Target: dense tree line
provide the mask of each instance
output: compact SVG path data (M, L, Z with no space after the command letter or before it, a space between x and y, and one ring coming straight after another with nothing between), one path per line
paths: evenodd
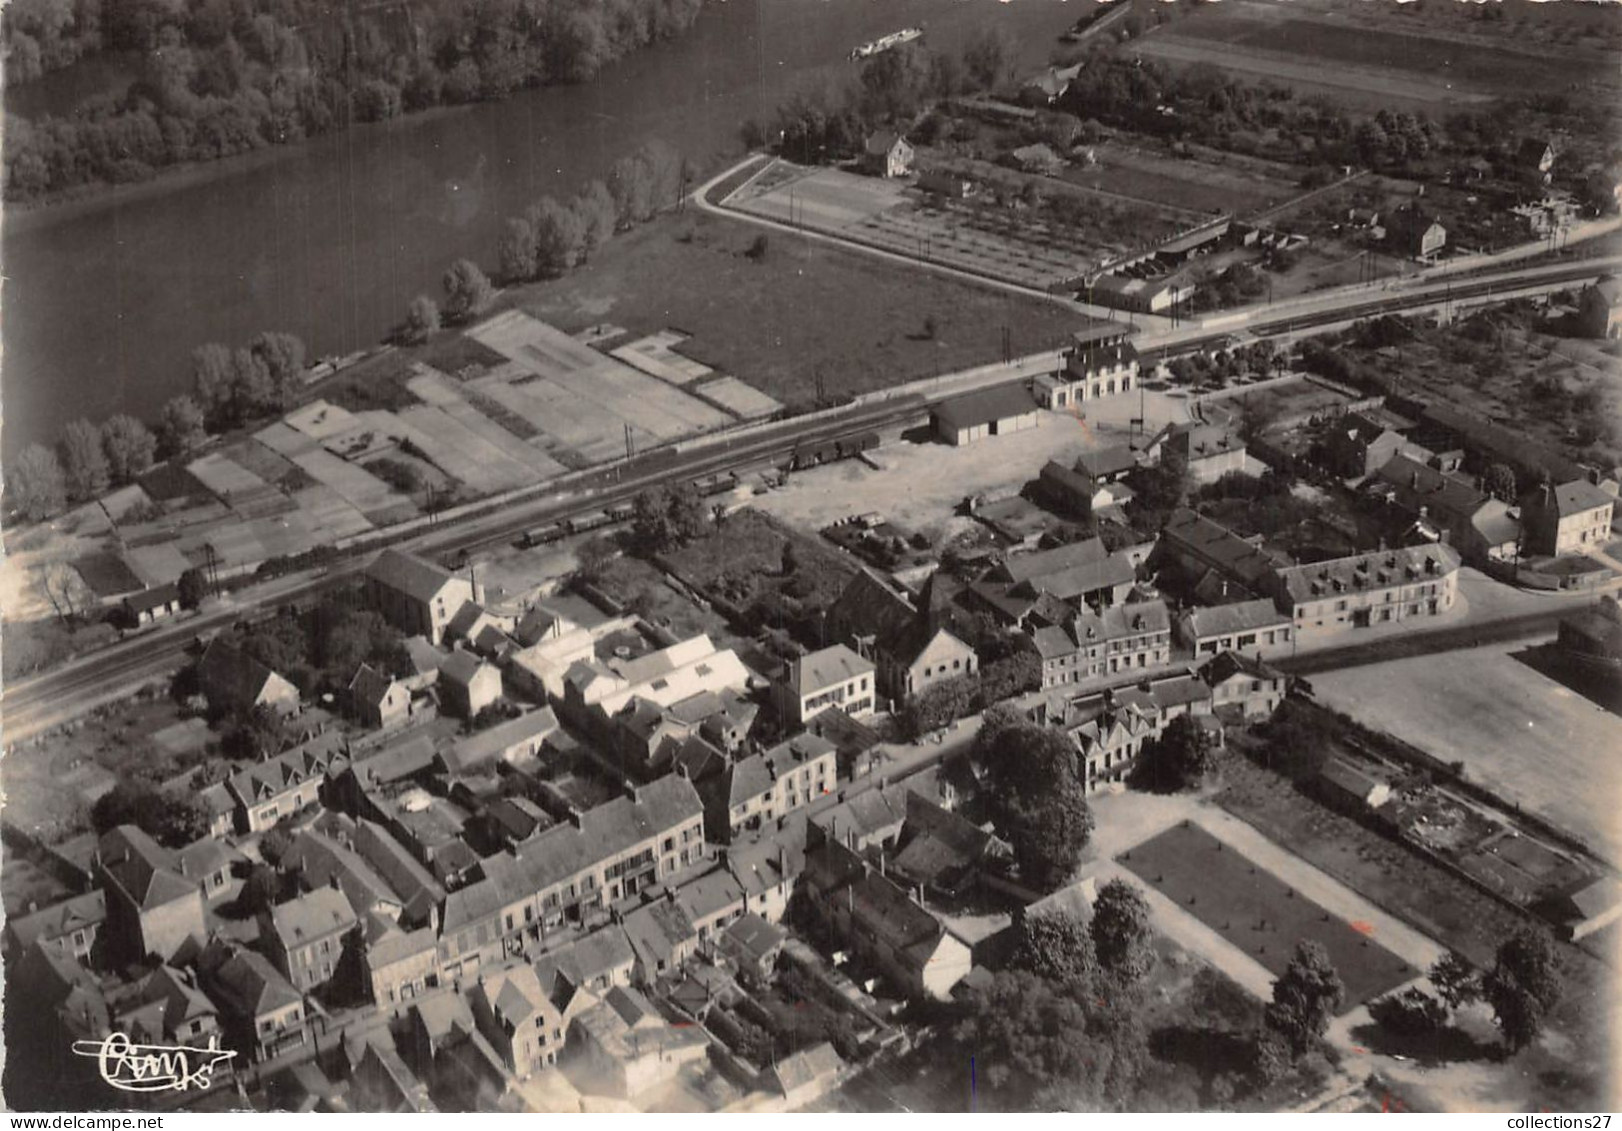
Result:
M410 669L409 657L404 648L401 634L374 611L364 607L356 591L334 593L301 614L281 615L255 624L239 633L232 642L244 652L292 681L305 694L343 690L362 661L390 675L406 674Z
M125 91L89 98L70 117L6 118L6 197L22 200L98 182L119 183L144 179L163 166L212 159L311 137L361 121L376 121L440 105L502 98L520 88L590 80L604 65L640 47L679 34L695 20L702 0L416 0L357 16L320 0L24 0L8 7L4 25L10 79L21 82L100 51L139 52L136 76Z
M498 248L502 276L511 283L559 276L586 262L615 233L645 222L662 209L679 206L693 173L690 165L669 145L656 139L615 163L607 183L594 179L566 204L550 196L540 198L520 216L508 217Z

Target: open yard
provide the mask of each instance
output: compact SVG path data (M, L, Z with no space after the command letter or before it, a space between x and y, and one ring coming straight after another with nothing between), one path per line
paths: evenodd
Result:
M1122 854L1121 862L1147 883L1276 975L1283 973L1298 942L1310 939L1323 945L1347 992L1342 1013L1411 979L1420 973L1374 940L1370 925L1340 920L1197 825L1184 822Z
M801 409L817 403L819 381L826 397L857 394L1001 359L1003 327L1007 327L1016 355L1057 346L1075 326L1078 316L1054 304L916 270L837 247L776 232L765 233L766 251L756 258L746 254L761 231L753 226L693 212L666 217L615 239L566 279L534 284L514 292L515 305L571 333L610 319L634 334L651 334L672 326L690 336L680 346L683 355L736 378L790 406ZM932 317L937 332L930 338L924 324Z
M1449 654L1446 664L1419 657L1313 676L1314 693L1326 704L1428 751L1443 761L1463 761L1467 777L1580 837L1613 862L1622 861L1622 833L1615 816L1622 807L1622 774L1617 773L1617 752L1622 749L1622 720L1499 649L1487 648Z
M1388 19L1375 26L1322 18L1324 13L1294 4L1283 6L1240 0L1234 3L1209 6L1142 39L1134 47L1144 55L1177 64L1212 63L1253 81L1268 79L1308 92L1323 93L1372 106L1439 109L1483 104L1500 95L1564 92L1570 85L1615 82L1614 67L1600 56L1539 54L1486 39L1430 34L1421 27L1395 28Z

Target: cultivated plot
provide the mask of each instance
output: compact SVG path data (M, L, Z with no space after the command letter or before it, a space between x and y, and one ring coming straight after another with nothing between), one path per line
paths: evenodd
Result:
M1346 990L1343 1013L1414 978L1421 973L1375 940L1373 924L1341 920L1196 824L1184 822L1122 854L1119 861L1142 880L1277 976L1285 970L1298 942L1310 940L1323 945Z
M660 379L679 386L709 375L712 371L709 367L683 356L673 348L686 340L686 336L677 331L666 329L656 334L630 342L609 351L610 355Z
M743 419L756 419L769 416L783 407L780 402L733 377L727 376L706 382L693 388L696 394Z

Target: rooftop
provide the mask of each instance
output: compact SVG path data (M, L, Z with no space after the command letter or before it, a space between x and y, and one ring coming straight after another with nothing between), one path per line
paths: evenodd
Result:
M962 429L1035 412L1037 408L1024 384L1010 384L994 387L946 401L934 408L934 414L940 422L953 429Z
M798 695L803 696L865 676L871 676L876 670L872 662L863 658L843 644L837 644L792 660L788 666L788 684Z
M417 556L392 548L383 551L366 570L367 577L420 601L430 601L441 593L447 583L457 579L447 571Z

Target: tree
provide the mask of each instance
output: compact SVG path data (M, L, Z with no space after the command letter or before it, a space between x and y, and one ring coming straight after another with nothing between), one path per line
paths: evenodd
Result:
M528 210L526 219L534 235L536 268L542 274L555 277L563 274L574 267L583 253L585 240L584 224L579 216L550 197L544 197Z
M704 535L708 529L707 513L702 499L691 482L684 481L666 488L666 506L672 534L677 546L683 545Z
M445 312L452 320L459 321L470 319L482 311L493 298L493 290L488 279L476 264L466 259L459 259L447 270L442 281L447 297Z
M227 756L248 761L256 761L268 756L273 756L283 749L285 734L282 716L272 707L260 705L247 712L241 712L233 716L222 738L221 749Z
M235 349L231 355L232 379L231 418L241 422L276 408L278 403L278 392L272 378L270 368L264 357L247 347Z
M1003 1104L1092 1109L1129 1101L1146 1059L1146 1041L1132 1014L1111 1002L1079 997L1062 985L1024 970L998 972L987 986L970 991L962 1017L951 1030L952 1042L977 1059L982 1085Z
M82 417L67 424L59 440L59 453L66 489L70 498L77 501L93 498L107 487L110 468L102 446L100 430Z
M182 607L188 609L197 609L208 594L209 586L204 572L199 567L190 567L178 577L177 586Z
M1172 720L1159 736L1145 741L1134 777L1155 790L1173 792L1197 787L1216 767L1216 748L1211 732L1199 725L1192 714L1183 714Z
M1099 971L1099 960L1088 924L1075 915L1060 911L1026 914L1020 924L1018 938L1010 963L1015 969L1025 970L1044 978L1085 992Z
M589 258L613 236L618 214L614 196L601 180L592 180L573 200L570 207L579 221L583 235L582 252L584 258Z
M965 677L956 677L934 685L909 699L903 711L901 720L905 733L915 741L929 733L938 730L967 715L972 709L975 686L973 680Z
M1147 902L1137 888L1121 879L1113 879L1100 888L1094 901L1090 930L1100 967L1128 986L1140 982L1154 965L1153 937Z
M191 843L208 834L209 819L199 803L191 795L161 793L145 783L121 779L92 806L90 817L93 828L100 834L122 825L135 825L165 847L180 847Z
M1490 496L1513 505L1517 499L1517 484L1514 469L1505 463L1495 462L1489 466L1486 472L1484 486Z
M631 527L633 538L647 553L661 553L675 544L668 508L662 489L648 488L638 493L633 499Z
M501 273L505 279L513 281L525 281L535 277L538 270L535 231L530 221L522 217L509 217L505 223L498 250Z
M1441 1001L1414 986L1400 993L1388 994L1369 1003L1370 1016L1381 1026L1397 1034L1415 1036L1425 1036L1435 1034L1447 1025L1450 1009Z
M963 50L964 67L974 85L981 89L994 90L1006 82L1011 74L1016 48L1006 29L999 26L987 28L974 37Z
M301 339L291 333L280 331L265 331L255 336L248 348L262 363L268 376L271 391L267 407L281 409L290 406L302 386L306 357L305 346Z
M1299 941L1285 971L1274 983L1272 1000L1264 1010L1264 1025L1283 1039L1293 1054L1297 1057L1311 1050L1324 1035L1331 1019L1344 1000L1344 987L1321 944L1310 940Z
M652 170L638 154L620 158L612 167L608 187L615 205L618 228L625 229L650 219L655 209L655 189Z
M233 369L230 348L217 343L209 343L195 349L192 354L192 373L194 396L209 419L223 421L228 419L233 402Z
M405 330L405 336L409 342L422 343L440 329L440 312L437 304L428 295L418 295L411 303L408 309Z
M1039 802L1008 809L1003 823L1022 880L1044 890L1050 890L1067 881L1080 863L1082 854L1093 830L1093 817L1078 784L1068 783L1056 786L1050 796Z
M65 505L67 488L65 475L55 452L34 442L24 448L12 465L5 481L5 493L10 506L27 519L37 521L56 513Z
M103 423L101 431L101 440L111 479L115 485L122 485L130 482L152 466L156 444L155 438L142 422L126 414L118 414Z
M238 898L240 907L251 915L256 915L275 906L279 893L280 881L275 870L266 864L257 864L252 867Z
M576 549L576 559L580 576L588 580L595 580L600 577L609 562L618 556L618 549L612 539L602 534L593 534Z
M1481 996L1492 1008L1505 1043L1510 1051L1519 1051L1536 1038L1548 1013L1560 1000L1562 987L1554 950L1545 931L1527 926L1502 943L1497 951L1495 965L1481 978Z
M204 419L204 412L195 399L187 395L182 395L170 399L165 405L159 429L160 449L166 457L185 455L205 441L207 436Z
M1481 991L1479 976L1471 963L1458 952L1450 950L1435 962L1428 972L1428 976L1439 996L1449 1009L1457 1009L1477 999Z

